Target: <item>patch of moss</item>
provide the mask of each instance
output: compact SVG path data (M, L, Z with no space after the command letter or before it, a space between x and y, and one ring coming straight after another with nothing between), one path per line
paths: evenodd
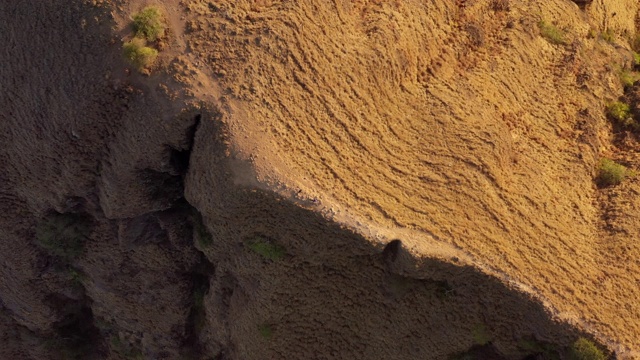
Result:
M268 324L262 324L258 326L258 330L260 334L263 339L267 340L271 339L273 335L273 331L270 325Z
M615 36L614 32L610 29L607 29L607 30L602 33L601 32L600 38L607 42L608 43L612 44L615 43Z
M542 37L543 37L552 44L563 45L567 44L567 40L566 40L564 32L559 29L554 25L547 22L543 20L538 23L540 29L540 33Z
M478 324L472 329L472 333L474 344L479 345L484 345L488 344L491 340L491 338L486 328L483 324Z
M274 261L278 260L284 257L286 253L285 248L277 244L275 244L269 239L259 236L254 239L248 243L249 249L267 259Z

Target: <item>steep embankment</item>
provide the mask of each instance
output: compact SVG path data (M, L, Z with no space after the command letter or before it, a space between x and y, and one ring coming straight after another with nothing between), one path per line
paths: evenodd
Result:
M615 189L597 190L591 181L598 157L631 148L610 147L609 127L603 115L604 103L622 93L614 66L628 61L626 49L589 35L608 29L624 44L623 33L634 33L637 3L593 1L584 11L567 1L511 3L503 1L301 1L171 1L163 4L171 27L158 65L150 77L131 72L120 58L130 14L143 6L142 1L62 1L0 2L3 66L0 70L0 179L0 333L4 344L0 357L22 359L184 359L444 359L470 350L476 357L517 359L537 353L560 354L578 337L597 338L619 351L639 349L638 260L636 209L628 198L640 185L634 178ZM554 22L566 31L567 45L554 45L540 36L539 20Z

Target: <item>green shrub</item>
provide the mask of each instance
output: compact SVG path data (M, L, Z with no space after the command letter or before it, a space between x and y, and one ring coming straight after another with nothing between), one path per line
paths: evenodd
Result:
M146 40L138 38L134 38L133 40L126 42L123 46L123 52L126 60L127 60L140 71L141 71L152 66L157 58L158 54L157 50L146 46Z
M584 338L580 338L572 345L571 350L571 360L605 360L606 358L602 351L597 348L592 342Z
M266 339L267 340L271 338L273 334L273 331L270 325L266 324L261 324L263 325L258 326L258 330L262 338Z
M638 67L639 65L640 67L640 54L636 52L633 52L633 58L634 66Z
M617 101L612 103L607 106L607 114L613 119L621 123L625 123L632 117L631 113L630 106L623 102Z
M84 243L90 230L90 225L86 219L72 214L55 214L49 216L39 223L36 228L36 241L40 246L54 255L62 258L66 260L72 260L82 253Z
M612 30L611 29L607 29L605 32L601 33L600 37L605 41L608 43L613 44L615 41L615 36Z
M624 87L631 87L636 81L640 80L640 75L636 72L631 71L622 69L620 72L620 80Z
M551 44L558 44L563 45L567 43L564 33L555 26L546 22L543 20L538 23L540 30L541 36L548 40Z
M258 237L250 242L248 246L254 252L260 255L265 258L273 261L278 260L284 257L285 253L285 249L283 247L273 243L273 242L268 239L262 237Z
M159 8L151 6L149 6L133 16L133 28L137 37L141 37L151 41L154 41L164 36L166 27L163 16Z
M605 158L601 160L600 165L598 178L598 182L603 186L607 186L616 185L620 183L625 179L628 174L628 171L626 167L613 161Z

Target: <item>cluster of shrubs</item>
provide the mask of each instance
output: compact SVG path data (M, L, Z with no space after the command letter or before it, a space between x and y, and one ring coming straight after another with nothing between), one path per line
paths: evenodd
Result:
M604 158L600 161L597 181L599 186L604 187L618 185L627 177L635 175L634 171L630 170L622 164L617 163L610 159ZM634 117L629 104L621 101L615 101L607 106L607 113L608 117L621 127L634 131L640 131L640 124Z
M166 29L166 25L164 17L160 9L153 6L149 6L133 16L133 24L134 38L123 45L123 52L126 59L137 69L142 72L151 67L155 62L158 56L158 50L149 45L160 40L165 36Z
M637 133L640 132L640 123L637 118L638 109L637 106L629 105L638 101L638 97L637 93L638 89L637 83L640 79L640 73L636 70L640 69L640 35L631 41L633 61L633 67L630 69L623 69L620 73L620 79L625 91L625 95L621 100L612 102L607 106L606 111L607 116L620 128ZM616 162L610 159L605 158L600 161L598 176L596 180L600 186L611 186L619 184L626 178L630 176L635 176L635 171L629 169L623 165Z

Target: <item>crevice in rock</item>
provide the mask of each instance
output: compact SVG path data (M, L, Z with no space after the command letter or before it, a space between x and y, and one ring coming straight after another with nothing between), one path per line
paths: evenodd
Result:
M192 124L186 128L184 137L180 146L166 146L166 153L164 154L166 167L162 169L155 169L149 168L140 170L137 175L138 181L143 185L146 192L146 197L153 203L163 203L169 206L173 206L180 198L184 197L184 178L188 172L191 153L195 136L201 121L201 115L199 114L194 116Z
M124 219L120 221L118 233L119 240L121 245L135 245L137 246L152 243L164 243L168 242L168 237L166 231L161 226L155 213L149 213L130 219Z
M193 237L197 248L205 248L213 244L213 238L211 234L206 227L202 214L193 206L189 205L190 207L190 220L193 230Z
M587 5L588 5L593 1L591 0L572 0L573 2L577 4L580 9L585 10Z
M82 359L93 358L104 353L105 347L99 330L94 324L93 314L91 308L91 302L86 298L81 302L73 301L69 302L65 305L69 311L65 317L54 325L55 336L45 343L45 347L49 348L53 351L59 352L61 359ZM64 301L64 299L58 297L58 301Z
M191 309L188 317L186 331L186 338L184 343L185 355L195 357L199 357L205 354L205 348L201 342L200 336L207 323L205 306L204 301L210 290L210 277L214 274L215 270L213 266L203 254L201 254L201 259L188 276L191 282Z
M139 171L137 178L139 183L143 184L146 193L146 197L153 203L161 203L172 204L177 200L183 196L183 184L181 176L172 174L168 172L164 172L152 169L146 169Z
M195 136L200 124L202 116L199 114L194 117L193 124L186 129L185 136L184 145L182 148L178 149L170 147L169 153L170 165L175 172L184 178L189 168L189 163L195 137Z

